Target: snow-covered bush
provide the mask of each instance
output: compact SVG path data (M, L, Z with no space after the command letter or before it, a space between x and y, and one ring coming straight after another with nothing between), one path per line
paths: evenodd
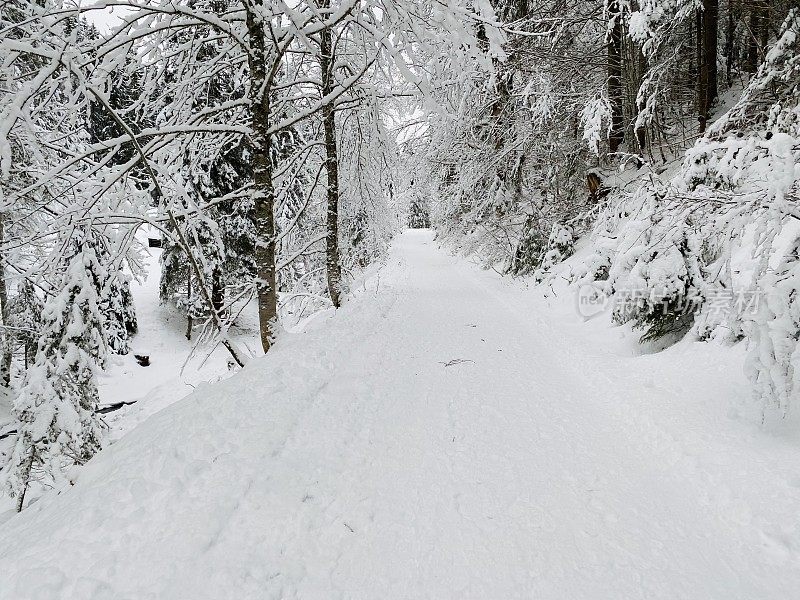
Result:
M762 400L762 419L766 417L766 412L774 409L784 418L788 413L792 398L796 392L797 380L795 374L798 357L798 340L800 336L800 302L797 297L800 292L800 238L796 238L776 270L765 273L760 280L761 289L765 292L757 312L748 324L749 340L749 350L746 366L747 374L753 382L756 395Z
M548 241L542 231L542 228L534 217L529 216L526 221L515 250L509 270L513 274L520 275L529 273L536 269L541 262L543 253L546 251Z
M757 264L753 285L760 293L759 311L748 319L746 330L749 336L748 372L765 411L776 408L783 417L789 412L791 398L798 393L794 373L800 336L800 307L797 300L800 292L798 240L796 236L787 246L782 232L800 216L800 44L800 10L795 9L788 17L778 40L740 101L714 128L715 136L706 148L698 147L695 162L701 166L692 174L730 190L727 201L733 200L740 208L738 221L755 214Z
M746 368L765 411L775 408L785 417L796 389L795 370L800 329L798 242L795 221L800 219L799 193L800 182L800 10L788 16L777 42L737 103L687 151L678 174L664 184L654 177L630 197L619 193L591 234L594 253L573 275L579 281L604 279L607 270L606 292L615 295L613 318L618 322L630 322L645 330L644 340L693 331L698 338L733 341L747 336L749 352Z
M572 226L555 223L552 228L545 251L540 258L539 265L535 272L535 280L539 282L543 281L549 272L557 265L573 254L575 238Z
M697 236L691 224L691 212L679 210L675 202L667 199L665 191L645 186L629 200L636 208L617 231L617 245L608 267L607 288L616 295L612 317L619 323L633 322L634 326L644 330L642 341L657 339L666 335L685 333L692 324L695 309L702 299L697 250Z

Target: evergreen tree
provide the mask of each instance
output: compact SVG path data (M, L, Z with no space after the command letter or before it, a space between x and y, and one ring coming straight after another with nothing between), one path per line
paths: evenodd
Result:
M200 290L200 286L204 286L208 290L212 290L219 285L214 281L220 281L224 256L224 249L217 224L204 214L200 214L191 219L178 219L177 224L182 230L182 235L176 235L173 239L165 238L162 242L160 296L162 302L170 302L187 314L187 339L191 339L193 328L196 322L207 317L211 308ZM200 280L191 264L192 261L200 267L204 276ZM177 242L181 237L187 241L188 248ZM220 298L220 304L215 303L213 309L219 311L222 307ZM175 232L174 224L170 224L168 231ZM192 257L186 256L187 251L191 253ZM215 296L212 292L212 303Z
M23 279L18 288L17 293L10 302L9 310L10 316L9 322L12 327L16 344L21 345L23 352L23 361L24 373L33 364L37 349L39 334L42 328L42 320L43 304L32 283L27 279Z
M212 309L220 314L225 310L227 288L252 284L256 272L255 253L255 213L252 198L244 191L252 181L252 167L249 162L250 148L246 136L239 134L210 134L194 136L183 145L182 185L176 194L182 212L190 208L191 215L177 219L190 248L184 248L178 238L163 240L161 288L161 301L171 301L187 315L187 338L191 339L191 331L196 321L207 317ZM242 99L243 91L236 83L234 70L217 69L203 84L203 94L194 104L193 109L200 110L205 106L219 106ZM219 42L200 40L196 58L198 62L213 61L219 51ZM194 262L201 266L204 276L199 279L186 253L191 253ZM209 292L211 306L198 287L203 285ZM211 4L222 11L228 3L221 0ZM174 231L175 225L169 222L168 230ZM180 77L171 73L170 77Z
M408 226L411 228L426 228L430 227L430 220L428 203L425 199L419 196L415 196L411 202L409 210L408 221Z
M11 495L16 498L17 511L23 508L26 493L34 483L44 486L58 484L63 470L73 464L83 464L100 449L103 426L96 412L98 400L96 373L106 360L106 345L103 335L103 319L99 305L98 291L105 275L98 257L96 240L90 231L84 231L72 244L72 255L67 259L57 292L46 301L42 314L42 328L34 364L27 372L25 382L15 402L14 412L20 427L10 461L6 486Z
M110 351L116 354L124 355L130 351L130 338L138 331L138 326L129 281L122 272L118 271L110 274L103 286L99 306L104 319L103 324L104 335Z
M137 134L152 121L152 116L142 115L139 109L145 92L142 81L144 70L132 53L124 53L122 57L121 63L114 68L108 80L107 100L108 104L131 131ZM125 135L125 129L99 101L95 100L89 103L87 127L91 142L99 142L116 138ZM130 142L125 142L109 161L109 166L122 165L136 156L135 146ZM95 39L98 35L93 26L88 26L86 36ZM134 173L144 175L142 171L143 165L139 164L134 169Z

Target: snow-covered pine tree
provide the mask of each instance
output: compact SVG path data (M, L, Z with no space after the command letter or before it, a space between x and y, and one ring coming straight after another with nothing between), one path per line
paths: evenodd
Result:
M108 91L107 100L108 104L134 133L140 132L143 127L152 125L152 114L142 114L142 106L146 105L147 93L142 84L143 68L130 51L123 54L107 80ZM89 103L89 112L87 120L87 129L92 142L114 139L126 134L125 130L101 103L95 100ZM133 143L127 142L122 145L108 163L113 166L121 165L133 159L136 153ZM98 36L93 27L87 31L87 36ZM137 165L133 170L142 176L142 165Z
M427 200L419 195L415 195L410 204L407 222L408 227L413 228L426 228L430 227L430 211Z
M9 303L9 323L13 328L14 337L16 344L22 347L23 355L23 374L27 371L34 361L37 349L39 334L42 328L42 321L43 303L30 280L26 278L18 284L17 292L11 299Z
M239 288L252 285L256 272L255 253L255 228L253 202L247 193L240 192L252 181L252 170L247 160L248 151L246 139L242 136L231 148L221 148L209 166L206 179L197 181L196 185L207 198L230 197L226 201L215 202L210 214L218 226L223 246L223 258L220 281L215 283L213 296L219 299L219 305L224 304L226 290Z
M182 158L180 182L171 197L163 203L179 215L174 223L170 218L167 229L175 234L176 224L184 234L162 239L161 301L171 301L187 315L187 338L191 338L194 323L208 317L212 309L223 319L229 289L252 285L256 272L255 249L255 219L254 204L247 188L253 180L249 141L243 133L210 131L198 133L181 141L179 153ZM192 113L228 105L240 105L244 100L244 90L240 84L241 75L235 68L214 66L225 46L224 42L214 38L206 26L195 30L183 32L169 43L177 47L191 39L197 45L193 60L198 66L206 64L211 74L199 81L195 95L188 98ZM170 85L181 86L181 70L170 68L167 75ZM223 12L232 3L226 0L211 0L208 7ZM205 274L199 277L192 263L197 264Z
M137 332L138 327L129 280L123 272L116 271L109 274L101 290L99 306L104 319L103 324L104 335L110 352L122 355L127 354L130 350L130 338Z
M208 283L214 308L219 312L225 310L229 294L236 296L241 289L252 285L256 273L255 252L255 224L254 205L245 188L252 182L252 170L248 162L248 143L244 136L223 140L212 137L201 142L199 136L187 150L190 154L192 167L186 171L191 180L190 190L194 200L202 214L192 218L199 219L198 235L204 254L204 260L212 263Z
M182 230L182 235L177 235L172 239L165 237L162 242L160 290L161 302L170 302L186 314L187 320L186 336L190 341L195 324L208 316L211 309L205 295L201 293L200 286L204 286L208 291L215 287L214 281L219 280L224 257L224 249L217 224L205 214L199 213L188 219L178 219L177 224ZM203 279L198 278L192 265L192 261L203 270ZM181 239L187 240L188 248L178 241ZM174 225L170 223L167 231L174 231ZM216 306L213 310L219 310L221 306ZM187 257L187 251L193 254Z
M6 489L16 500L17 511L22 510L27 492L34 484L45 487L56 485L61 481L64 470L74 464L84 464L101 448L103 425L96 411L98 401L97 370L104 365L107 349L103 334L103 318L99 305L98 290L106 276L98 258L97 245L92 232L86 229L70 242L71 253L65 260L65 266L54 294L47 299L42 312L42 327L34 364L27 370L25 381L13 406L19 430L7 468Z

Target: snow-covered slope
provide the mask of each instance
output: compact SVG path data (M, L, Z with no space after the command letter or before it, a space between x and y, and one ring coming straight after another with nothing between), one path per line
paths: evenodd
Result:
M41 500L0 528L0 599L263 599L267 598L602 599L788 599L800 590L800 444L794 436L763 432L728 409L747 394L739 351L686 342L656 355L635 356L622 328L612 328L603 317L582 324L565 297L547 298L439 251L428 232L409 232L398 239L389 264L341 311L317 317L305 333L286 335L270 354L226 381L198 388L192 395L149 418L79 471L74 487Z
M199 383L222 380L230 374L227 367L228 353L218 345L209 356L210 348L204 346L194 349L200 331L196 330L192 341L186 340L186 316L172 306L161 303L159 295L161 249L151 247L143 258L143 267L148 276L143 282L132 281L131 288L135 305L139 329L132 341L132 352L124 356L110 355L108 368L99 375L100 403L105 406L123 402L131 404L106 415L105 420L109 424L111 438L116 439L150 415L189 394ZM244 310L239 316L233 334L237 342L246 348L259 347L256 310ZM150 365L144 368L136 362L135 354L149 356Z

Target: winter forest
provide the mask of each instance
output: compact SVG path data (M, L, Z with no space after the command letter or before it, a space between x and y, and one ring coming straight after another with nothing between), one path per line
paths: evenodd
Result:
M0 600L114 599L607 599L786 600L800 595L800 7L796 0L0 0Z

